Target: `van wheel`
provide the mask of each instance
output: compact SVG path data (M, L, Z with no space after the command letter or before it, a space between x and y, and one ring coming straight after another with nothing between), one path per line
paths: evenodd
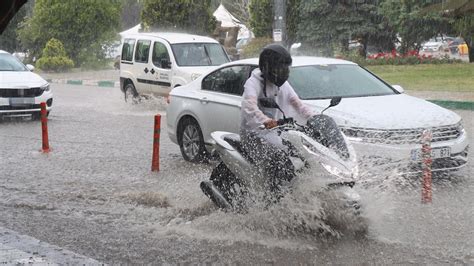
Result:
M124 92L124 98L126 103L134 104L138 104L140 101L139 95L138 94L133 83L130 82L125 85Z
M192 118L186 118L180 123L178 139L180 150L184 159L191 162L201 162L205 161L205 156L206 152L202 132L197 122Z

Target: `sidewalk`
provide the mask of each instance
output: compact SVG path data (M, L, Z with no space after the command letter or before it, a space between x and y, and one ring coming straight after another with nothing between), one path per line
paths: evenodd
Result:
M62 73L39 73L43 78L47 79L49 83L69 84L104 87L112 87L119 88L120 85L119 80L120 70L99 70L97 71L74 72ZM423 91L413 91L407 90L406 94L416 97L428 100L435 103L448 108L474 110L474 92L463 92Z
M58 265L102 265L104 264L95 260L47 243L43 242L39 240L2 227L0 227L0 264L13 265L25 264Z

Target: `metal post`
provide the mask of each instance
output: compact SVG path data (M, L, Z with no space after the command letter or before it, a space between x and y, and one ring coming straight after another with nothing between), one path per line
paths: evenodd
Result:
M273 34L273 38L274 42L282 44L284 47L286 44L286 0L274 0L274 13Z
M427 130L423 132L422 139L422 156L423 160L422 175L422 203L432 203L432 168L431 170L432 162L431 150L432 151L431 145L432 135L431 131Z
M159 151L160 141L161 121L161 115L157 114L156 116L155 114L154 125L153 144L152 164L152 171L159 171Z
M47 113L46 104L45 102L41 102L40 104L41 110L40 114L41 114L40 118L42 126L42 152L45 153L49 153L50 150L49 145L48 129L47 124Z

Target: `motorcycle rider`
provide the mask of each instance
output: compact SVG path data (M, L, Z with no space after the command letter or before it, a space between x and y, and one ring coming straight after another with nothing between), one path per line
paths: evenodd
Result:
M283 46L276 44L270 44L263 49L259 57L259 68L255 69L245 84L241 109L241 124L240 135L243 148L251 159L260 167L262 167L266 173L271 179L269 182L270 189L277 194L276 197L279 198L280 187L285 181L289 181L295 176L294 167L288 155L288 148L282 142L281 138L276 131L271 129L277 126L277 121L283 117L283 113L279 110L275 108L266 108L259 104L259 98L266 97L273 98L285 114L296 113L306 119L310 118L316 113L303 103L287 80L289 76L289 68L293 62L290 53Z

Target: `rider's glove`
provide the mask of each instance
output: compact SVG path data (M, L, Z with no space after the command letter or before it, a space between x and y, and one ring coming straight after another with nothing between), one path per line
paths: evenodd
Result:
M268 121L264 122L264 125L266 129L270 129L278 126L278 122L276 120L272 119L269 119L271 120L266 120Z

